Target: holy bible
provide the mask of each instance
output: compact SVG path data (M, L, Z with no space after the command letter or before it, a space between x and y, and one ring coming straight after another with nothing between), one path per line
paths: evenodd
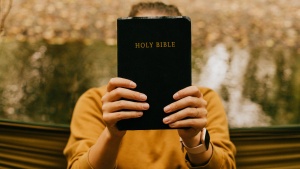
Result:
M138 118L122 120L117 123L117 127L121 130L139 130L162 129L169 129L170 127L163 123L163 118L169 115L164 112L163 108L174 101L173 96L179 90L191 85L191 23L189 18L184 16L177 16L175 17L135 17L119 18L117 21L117 33L118 77L129 79L135 82L137 86L135 90L147 95L147 101L150 106L149 110L143 112L143 116Z

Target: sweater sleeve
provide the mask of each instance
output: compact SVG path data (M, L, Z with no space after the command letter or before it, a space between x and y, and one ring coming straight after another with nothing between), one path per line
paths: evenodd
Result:
M105 128L105 124L102 118L102 112L101 108L102 104L101 102L101 98L104 92L104 88L92 88L86 92L81 96L77 102L73 112L72 120L70 126L71 133L67 144L64 150L64 153L67 159L68 163L68 168L81 169L90 168L88 161L88 152L91 146L94 145L97 139Z
M106 87L98 88L91 89L84 93L79 99L74 109L72 120L70 127L71 132L70 135L69 140L64 150L64 153L68 162L68 168L74 169L79 168L81 169L90 168L88 161L88 152L91 146L94 145L100 135L105 128L105 124L102 118L102 114L101 106L102 108L101 97L105 94ZM207 129L210 133L212 148L213 146L213 154L209 162L205 166L197 167L192 167L187 160L187 164L190 168L201 169L223 168L227 169L231 168L235 169L235 161L234 157L235 153L235 148L233 144L230 140L226 115L219 96L211 90L201 88L204 98L208 103L207 108L208 112L207 119L208 117Z
M217 93L212 90L205 88L200 89L203 94L204 98L207 102L207 112L208 110L207 118L208 122L206 127L210 135L210 141L213 149L213 153L211 158L207 164L203 166L192 167L187 158L186 161L189 168L194 169L235 169L236 167L235 159L236 149L234 145L230 140L228 124L227 117L221 100Z

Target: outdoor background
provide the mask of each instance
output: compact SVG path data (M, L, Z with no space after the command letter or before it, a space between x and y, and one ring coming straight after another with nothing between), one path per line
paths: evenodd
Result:
M116 76L116 18L128 16L131 5L139 1L133 0L14 0L10 11L4 23L4 28L0 35L0 119L25 122L49 124L53 125L69 124L74 106L77 100L83 92L92 87L97 87L106 84L110 78ZM231 128L243 127L290 125L300 125L300 119L300 0L253 0L249 1L241 0L166 0L162 2L176 4L183 14L190 17L192 22L192 60L193 68L192 72L193 84L210 87L217 91L223 99L228 116L229 123ZM0 19L2 19L9 5L9 0L0 0Z

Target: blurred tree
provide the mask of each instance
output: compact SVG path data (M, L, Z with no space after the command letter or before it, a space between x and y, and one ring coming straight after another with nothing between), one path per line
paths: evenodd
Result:
M71 0L51 1L29 0L22 0L14 1L12 6L12 0L0 0L1 14L1 30L5 29L5 39L3 30L0 39L0 118L18 120L68 124L75 103L82 92L91 87L95 87L105 84L109 78L116 75L116 18L123 16L127 16L130 6L140 0L121 1L117 0ZM193 82L197 83L203 67L209 59L207 53L218 44L224 44L229 55L228 64L233 61L233 50L237 48L249 52L250 57L243 83L243 97L261 105L263 112L273 118L272 125L300 123L300 65L300 29L299 0L289 0L289 4L280 0L259 0L247 1L233 0L189 1L175 0L171 2L179 7L181 12L190 17L192 21L193 65ZM226 88L226 84L222 84L220 93L226 102L230 94ZM171 3L167 0L162 0L163 2ZM3 25L5 19L5 28ZM6 15L7 11L11 12Z

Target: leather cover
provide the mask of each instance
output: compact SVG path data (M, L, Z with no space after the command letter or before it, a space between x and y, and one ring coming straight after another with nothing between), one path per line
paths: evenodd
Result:
M138 84L136 90L147 95L147 101L150 105L150 110L144 111L144 115L140 118L119 121L117 125L120 130L137 130L160 129L169 129L169 126L162 122L163 118L167 115L163 110L165 106L174 101L173 94L179 90L191 85L191 23L189 18L184 16L175 17L135 17L119 18L117 21L117 33L118 55L118 76L132 80Z

